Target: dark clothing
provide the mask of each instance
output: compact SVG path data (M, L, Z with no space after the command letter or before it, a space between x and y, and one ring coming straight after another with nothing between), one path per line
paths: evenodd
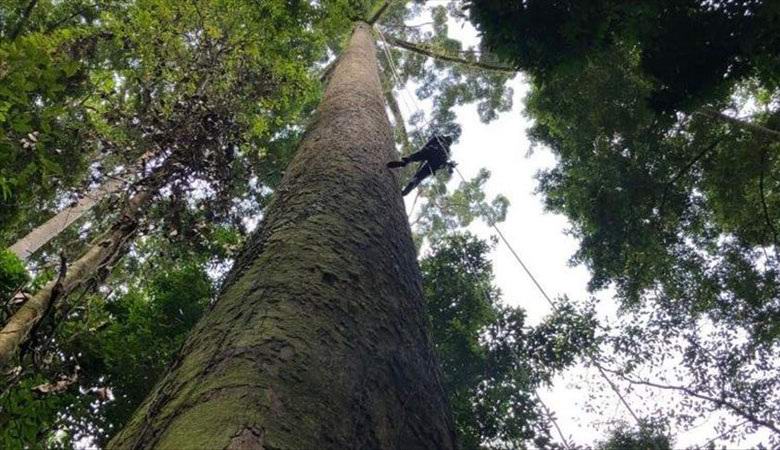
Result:
M434 173L434 171L427 162L421 165L407 185L402 191L402 195L405 196L421 183L425 178Z
M425 161L430 165L434 172L443 167L449 159L449 148L451 140L448 137L435 135L425 144L421 150L404 158L405 161Z
M401 161L395 161L388 163L388 167L392 168L403 167L412 162L422 162L407 186L403 189L402 194L405 195L409 193L427 177L433 174L440 169L449 165L449 148L452 140L449 136L434 135L419 151L403 158Z

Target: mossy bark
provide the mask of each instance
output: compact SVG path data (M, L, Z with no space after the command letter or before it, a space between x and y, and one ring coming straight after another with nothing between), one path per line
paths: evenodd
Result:
M396 178L384 165L396 156L380 84L374 43L368 25L358 23L349 46L335 68L314 121L303 140L260 227L242 252L213 307L195 328L171 368L124 429L110 443L108 448L310 449L454 449L454 433L429 340L415 251Z

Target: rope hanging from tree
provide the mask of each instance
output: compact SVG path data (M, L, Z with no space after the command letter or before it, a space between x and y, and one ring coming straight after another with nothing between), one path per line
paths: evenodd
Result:
M547 293L499 228L496 223L488 223L496 232L501 240L508 248L525 273L531 280L553 311L559 311L558 306ZM616 395L621 403L640 428L644 428L644 423L629 404L616 384L610 379L602 365L592 354L588 360L596 369L601 378L605 380L609 387ZM417 110L421 110L415 98L407 92L397 73L397 67L391 54L388 50L389 46L382 31L375 25L374 27L383 43L382 47L395 82L398 86L402 86L400 90L404 102L408 108L404 94L407 95ZM571 448L564 435L550 412L550 417L565 447ZM457 167L452 167L462 181L466 183L466 179ZM549 409L537 394L537 397L545 410L549 413ZM420 128L413 130L420 141ZM423 128L431 122L432 118L423 124ZM439 138L439 145L443 146L444 142ZM447 154L449 159L449 146L446 146ZM439 135L434 132L434 139Z

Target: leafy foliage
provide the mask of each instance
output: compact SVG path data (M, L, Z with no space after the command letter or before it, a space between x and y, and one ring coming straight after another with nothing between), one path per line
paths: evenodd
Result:
M482 32L488 48L530 73L533 85L527 108L536 125L529 131L536 143L549 147L560 159L556 167L539 175L539 188L550 210L566 214L572 222L572 234L582 242L572 262L585 264L592 270L591 289L615 286L623 310L613 331L613 350L609 358L626 382L679 392L683 397L676 419L685 425L704 411L725 410L752 425L778 431L780 368L770 356L778 351L780 271L776 233L778 226L778 141L771 132L778 129L778 12L769 1L706 2L702 1L598 2L513 2L469 1L471 18ZM649 375L638 368L651 368Z
M432 99L433 116L424 122L420 111L415 111L411 121L425 137L436 132L452 135L456 138L460 135L460 127L455 121L456 117L452 109L457 106L476 102L481 121L488 122L497 118L499 113L510 110L512 106L512 89L505 84L512 75L505 72L491 72L472 66L443 61L415 52L394 48L388 48L397 69L398 81L393 80L392 85L402 96L407 83L417 83L416 96L419 100ZM434 6L431 10L432 27L430 31L406 26L404 20L421 15L425 2L413 2L408 9L401 1L390 5L381 23L387 34L412 42L433 52L445 55L473 55L477 49L463 47L461 42L449 36L447 20L451 17L444 6ZM392 73L387 60L381 59L387 73Z
M62 391L42 392L34 387L43 385L48 380L40 373L31 373L2 397L2 410L6 420L0 430L0 434L6 441L4 448L21 448L25 446L70 447L79 439L88 438L102 444L128 419L169 364L188 333L202 314L213 294L212 283L201 266L194 264L178 264L157 272L150 280L130 287L125 293L90 296L85 306L74 313L79 320L70 320L57 330L59 360L49 368L50 373L67 369L77 372L77 380Z
M758 75L777 88L780 48L780 39L777 33L778 12L770 1L744 0L724 2L659 0L628 4L612 0L581 2L574 0L552 2L533 0L509 4L496 0L468 0L467 5L472 19L483 33L485 45L503 58L514 62L521 68L546 79L563 66L581 65L603 51L618 45L637 50L640 56L640 70L654 80L654 88L649 100L656 110L670 112L679 107L700 105L704 101L728 92L734 82Z
M670 437L663 433L663 429L659 423L647 423L640 427L632 428L625 423L621 423L615 428L612 431L606 440L600 442L594 447L598 450L670 450L674 448L674 442Z
M24 287L29 278L26 270L22 262L13 253L8 250L0 250L0 300L7 301L12 294L17 290Z
M49 381L42 375L33 375L23 380L15 387L0 398L0 442L3 448L11 449L32 448L46 448L51 443L49 432L56 423L58 415L75 397L73 393L54 395L42 395L35 390L35 386L39 386Z
M595 346L595 324L589 312L580 313L568 303L536 327L527 327L523 309L508 307L501 303L501 293L493 284L492 266L487 258L491 245L468 234L451 234L433 244L430 253L421 260L428 314L431 321L433 342L442 366L444 388L447 393L464 449L501 448L520 448L531 442L540 447L553 447L549 420L535 396L535 391L541 386L551 383L553 375L573 365L577 358Z
M390 2L380 22L382 33L380 41L386 52L380 52L386 93L396 124L396 138L402 152L408 152L423 145L429 136L436 133L449 135L457 139L461 132L453 108L476 102L480 119L486 123L496 119L500 113L512 108L512 90L507 84L513 73L485 70L473 64L478 61L485 62L477 48L465 47L459 40L450 36L449 19L464 20L451 8L436 4L427 11L424 2L415 1L408 4L401 2ZM471 179L463 181L454 191L448 194L447 187L450 177L444 173L437 174L433 182L420 188L416 195L426 200L412 223L416 226L416 240L420 246L424 238L433 241L440 239L449 231L467 226L477 218L491 224L504 221L509 202L505 196L498 195L491 200L487 200L482 188L491 175L484 169ZM419 101L431 100L432 109L431 116L426 119L419 107ZM409 20L417 21L429 15L432 21L424 26L407 26ZM392 45L393 39L400 39L411 44L411 49ZM407 120L403 117L399 104L412 109ZM451 59L434 58L430 55L440 55ZM412 95L411 87L417 88Z
M38 220L33 211L48 211L55 195L65 189L77 187L83 178L95 148L89 144L89 135L95 131L88 118L85 100L91 93L89 70L96 62L95 44L99 38L94 13L97 7L85 5L79 1L50 2L45 0L26 19L10 12L22 11L28 2L3 2L0 14L5 20L0 41L0 148L0 241L8 239L15 226L23 226L25 220Z
M118 267L106 267L83 279L83 288L54 307L36 329L17 366L5 374L9 383L0 400L10 420L35 427L35 435L14 431L8 422L0 434L10 439L8 447L71 447L82 437L103 442L141 401L203 309L213 282L205 276L206 266L216 277L241 244L246 219L261 211L291 154L300 124L306 120L321 91L313 66L325 57L326 43L339 41L351 23L345 12L356 6L336 0L318 3L276 1L259 3L236 0L181 2L146 0L137 2L5 2L0 5L0 20L12 27L22 19L15 14L29 14L20 36L0 41L0 54L11 58L0 63L0 78L16 83L41 82L28 88L3 83L3 90L18 106L0 121L0 127L30 110L30 120L51 104L52 129L36 128L4 140L11 132L0 134L0 183L10 188L16 210L3 206L0 239L9 241L46 219L52 209L67 205L85 189L127 168L143 154L151 155L135 178L142 180L166 158L174 169L160 188L157 204L145 209L141 236L129 249L130 256ZM110 199L77 227L65 231L51 245L65 250L69 263L82 253L93 237L115 219L120 202ZM61 152L47 141L57 136L57 127L78 126L61 140L70 145ZM62 158L63 164L42 175L41 158ZM48 273L45 252L33 260L37 273ZM39 393L30 388L74 379L78 380ZM81 85L61 87L75 73Z
M80 330L64 331L76 337L68 344L72 351L81 352L80 362L84 373L82 384L98 387L109 386L113 395L113 401L105 403L100 412L91 414L91 419L105 432L97 436L101 440L124 423L144 398L169 364L188 333L203 313L212 295L212 284L202 267L195 265L184 265L158 274L147 285L132 289L115 301L105 303L102 313L92 313L90 320L100 331L95 334L79 334ZM73 327L84 328L71 321Z
M446 175L438 175L434 183L427 187L422 187L422 194L429 199L422 207L414 223L416 227L416 234L419 242L423 237L433 242L443 239L446 235L454 230L467 227L476 219L481 219L490 225L501 222L505 219L507 210L509 206L509 200L502 195L497 195L492 201L487 201L483 190L484 184L488 181L490 174L487 170L483 169L472 179L461 183L451 194L447 195Z

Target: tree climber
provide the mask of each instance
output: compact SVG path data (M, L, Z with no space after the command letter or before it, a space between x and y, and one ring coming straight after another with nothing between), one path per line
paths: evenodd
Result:
M453 140L451 136L435 135L423 146L421 150L408 156L404 157L399 161L392 161L386 164L388 168L395 168L404 167L411 162L416 161L422 162L414 175L402 192L404 196L410 192L417 186L427 177L444 167L448 168L450 175L456 163L449 161L449 149Z

